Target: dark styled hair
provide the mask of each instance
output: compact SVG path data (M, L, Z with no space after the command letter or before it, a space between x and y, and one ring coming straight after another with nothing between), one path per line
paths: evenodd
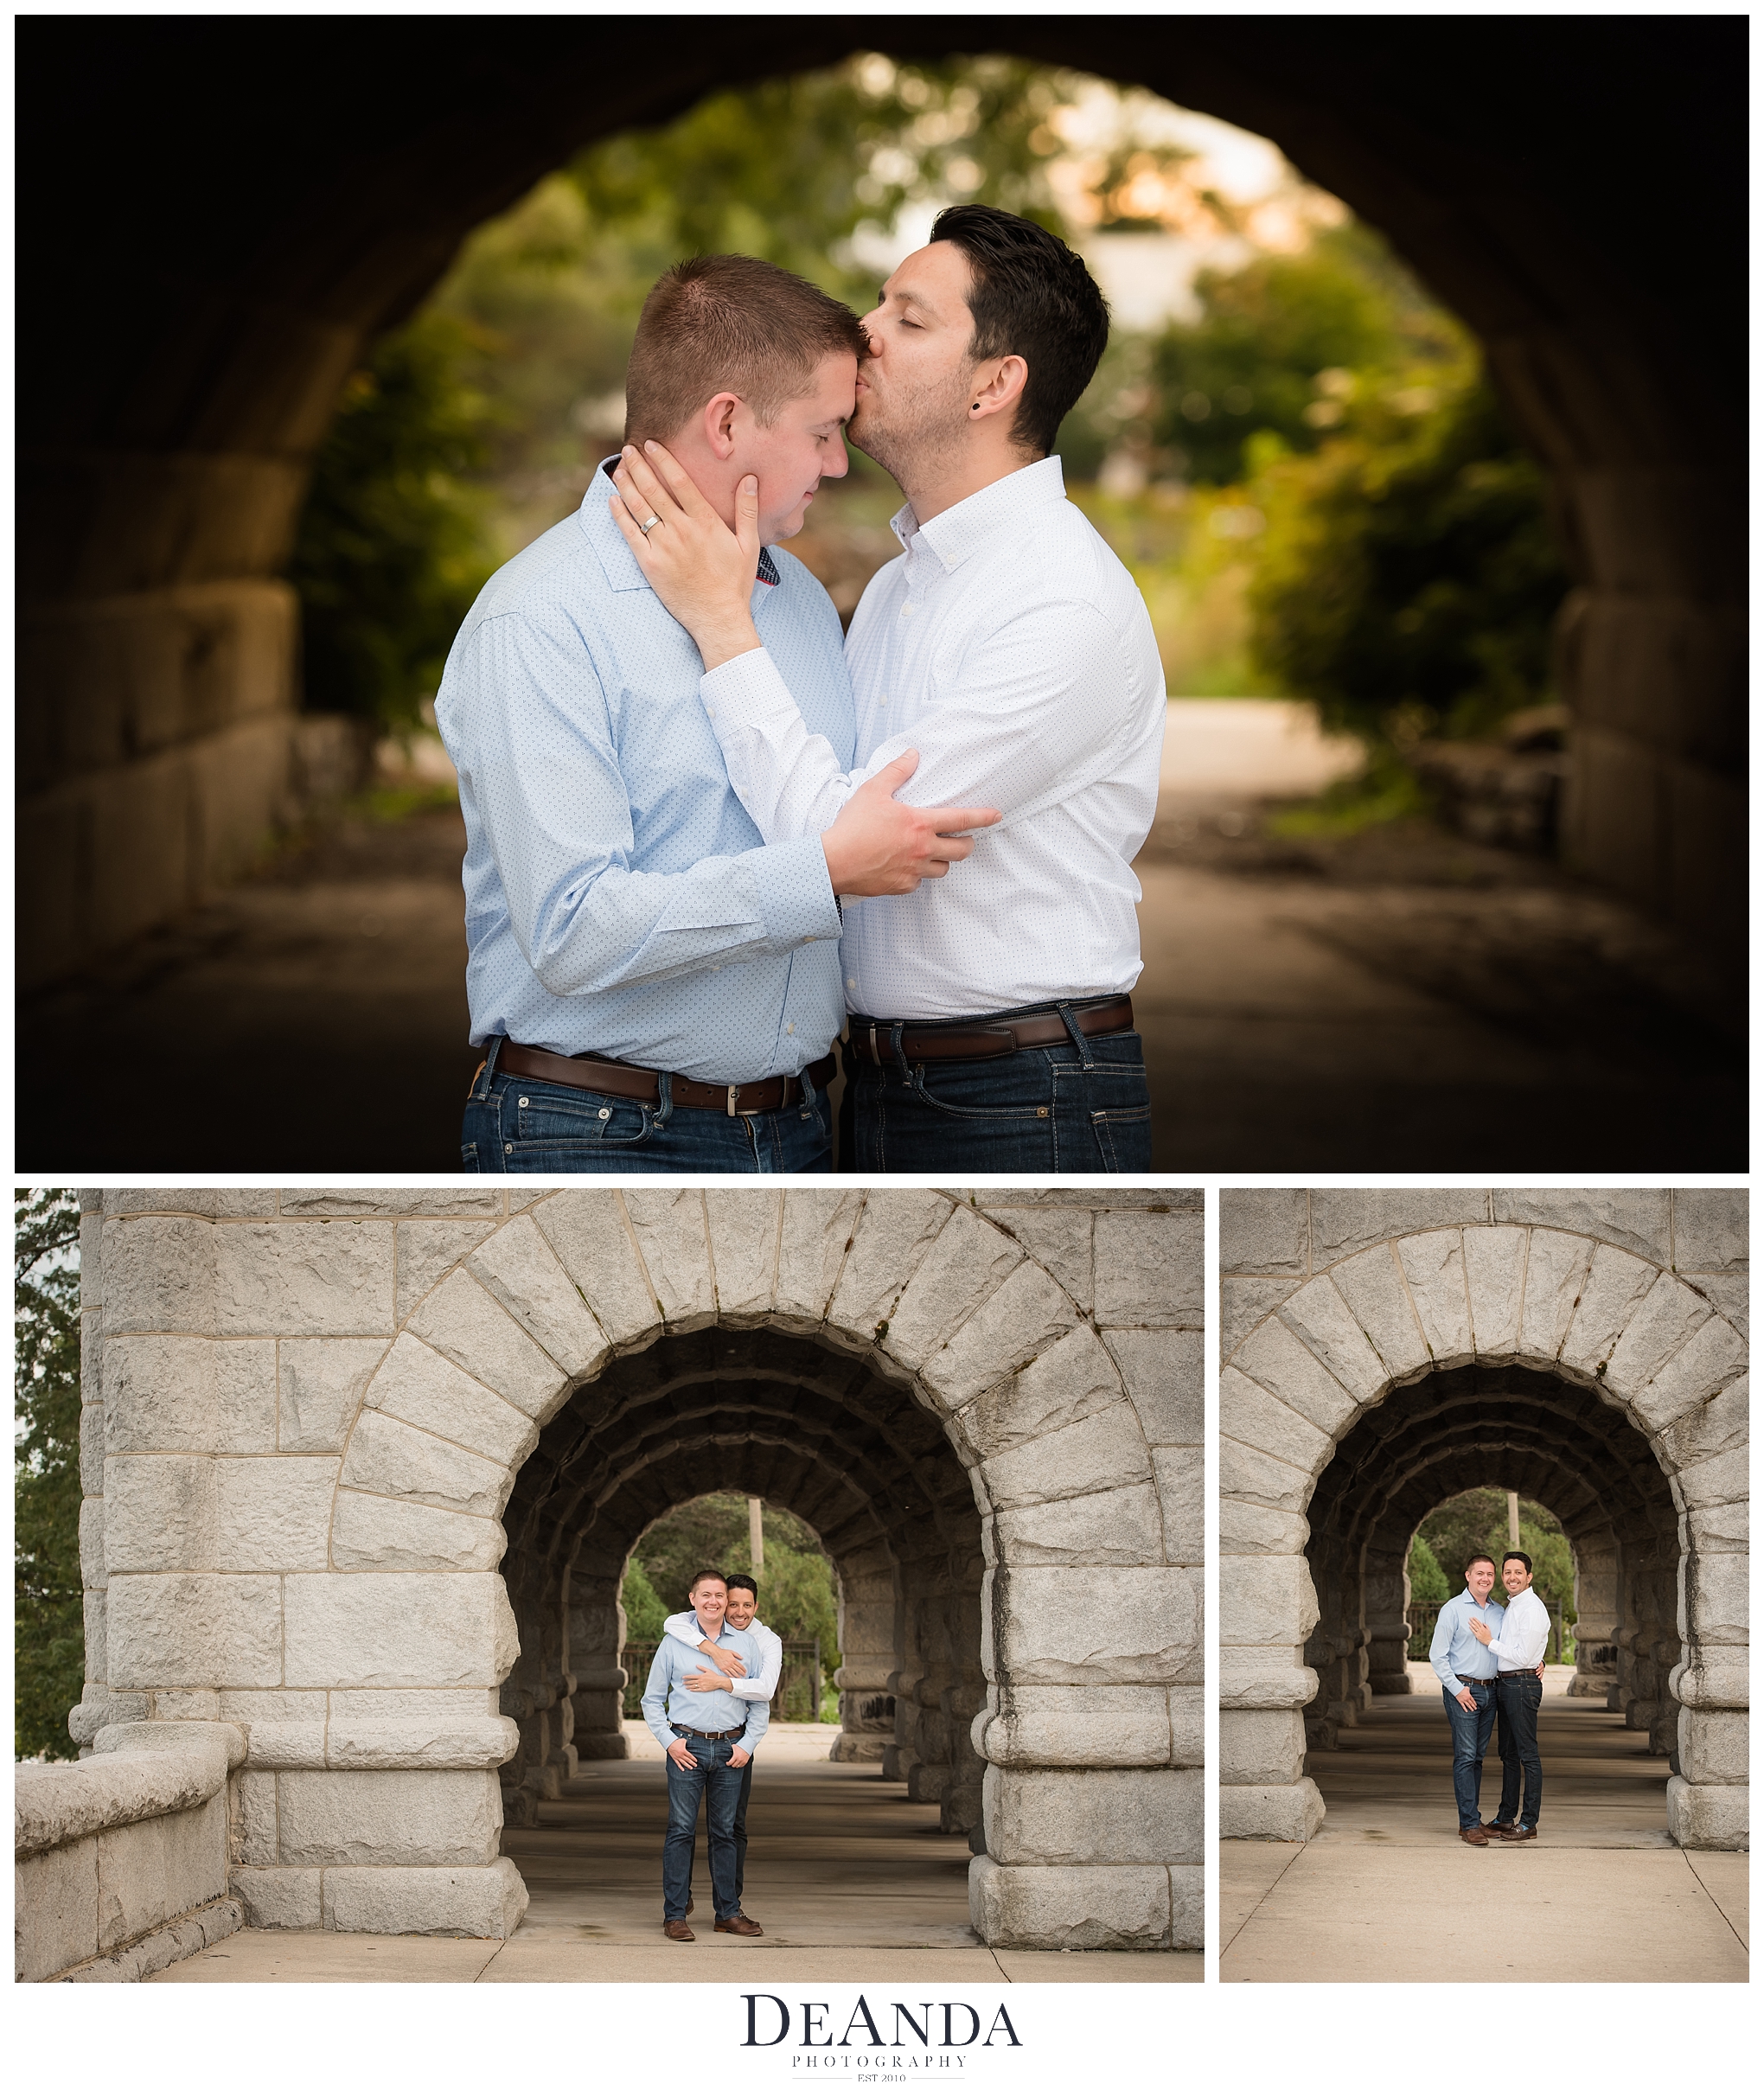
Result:
M1107 303L1083 262L1062 240L1032 221L989 206L969 204L945 208L931 227L931 241L948 240L963 252L973 274L968 302L975 325L971 355L975 361L1013 354L1021 355L1028 368L1013 430L1013 442L1039 457L1051 453L1061 424L1092 378L1108 342L1109 316Z
M685 260L667 272L652 288L642 307L627 371L625 439L633 444L673 438L712 397L728 390L741 397L762 424L770 425L786 403L809 392L819 366L832 354L867 355L867 339L855 314L812 284L764 260L744 255L708 255Z
M699 1570L691 1581L688 1589L688 1593L695 1591L700 1582L710 1579L724 1582L726 1590L728 1581L724 1572L713 1568L707 1568Z
M1502 1568L1507 1560L1519 1560L1524 1567L1528 1575L1535 1575L1532 1557L1524 1552L1517 1550L1509 1550L1505 1553L1502 1559Z
M1483 1552L1478 1550L1467 1560L1466 1573L1479 1562L1487 1562L1492 1570L1496 1568L1493 1558Z
M737 1589L750 1590L754 1595L757 1602L759 1588L754 1578L745 1574L738 1573L728 1577L725 1582L727 1589L732 1592Z

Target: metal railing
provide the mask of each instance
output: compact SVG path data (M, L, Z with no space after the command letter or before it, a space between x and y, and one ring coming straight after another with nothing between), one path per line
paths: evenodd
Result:
M1409 1631L1407 1656L1413 1661L1426 1662L1438 1618L1445 1601L1410 1600L1407 1611ZM1572 1659L1573 1624L1566 1621L1564 1602L1558 1599L1550 1609L1550 1635L1545 1658L1550 1664L1564 1661L1564 1652Z
M781 1677L772 1701L772 1719L778 1722L815 1723L821 1719L822 1675L818 1639L785 1639ZM656 1640L630 1639L621 1652L621 1661L627 1676L623 1712L626 1719L642 1719L642 1697L657 1646Z

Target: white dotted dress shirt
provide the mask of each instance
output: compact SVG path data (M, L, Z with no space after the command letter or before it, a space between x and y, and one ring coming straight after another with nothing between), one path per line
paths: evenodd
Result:
M1166 707L1161 667L1147 608L1128 572L1064 493L1060 460L1051 457L1007 476L919 527L907 507L892 522L906 553L874 575L857 610L846 646L857 705L856 769L815 725L785 660L767 649L742 655L705 676L704 691L733 782L767 841L781 843L826 830L856 788L911 745L922 761L900 797L916 805L991 804L1005 813L1002 824L980 834L973 856L909 896L847 900L843 947L846 994L853 1011L872 1019L947 1019L1130 988L1141 972L1136 909L1141 887L1130 866L1154 817Z
M579 509L505 565L487 585L455 641L435 707L457 775L469 844L463 866L472 1041L499 1034L565 1055L594 1052L720 1084L796 1073L826 1055L843 1024L839 917L818 834L768 843L733 789L700 687L702 668L694 642L662 606L608 513L609 481L598 471ZM791 557L775 553L777 584L755 585L754 618L827 743L853 747L852 699L837 616L820 583Z

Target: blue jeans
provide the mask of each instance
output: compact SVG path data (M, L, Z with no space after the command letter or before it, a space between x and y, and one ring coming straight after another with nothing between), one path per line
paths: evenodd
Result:
M701 1800L706 1806L713 1908L719 1921L740 1915L741 1902L733 1826L741 1790L742 1771L729 1764L735 1739L690 1736L683 1740L696 1765L694 1770L680 1768L670 1755L665 1760L668 1800L668 1819L663 1854L664 1919L670 1921L684 1918L689 1896L698 1814Z
M1484 1755L1496 1717L1496 1688L1492 1680L1472 1682L1470 1691L1478 1705L1473 1711L1463 1709L1456 1697L1456 1689L1442 1691L1445 1710L1451 1727L1454 1749L1453 1778L1460 1831L1480 1825L1480 1798Z
M664 1072L659 1100L653 1103L505 1074L495 1069L499 1042L493 1044L467 1097L462 1135L462 1161L468 1173L810 1173L832 1171L832 1118L827 1093L812 1090L802 1101L764 1114L731 1116L710 1109L674 1109Z
M745 1897L745 1865L748 1842L746 1823L753 1777L753 1759L750 1757L745 1766L739 1769L740 1791L734 1814L732 1831L736 1857L735 1887L738 1899ZM688 1889L690 1893L691 1870L688 1867Z
M947 1060L905 1064L898 1058L879 1066L848 1042L843 1054L847 1082L841 1118L841 1169L878 1173L972 1172L1146 1173L1151 1160L1150 1106L1141 1039L1134 1030L1096 1037L1077 1034L1065 1045L1024 1050L976 1062ZM1051 1006L1020 1011L1052 1012Z
M1501 1678L1498 1686L1499 1710L1499 1748L1502 1764L1502 1793L1497 1822L1510 1825L1516 1821L1527 1831L1537 1828L1541 1804L1541 1761L1537 1746L1537 1726L1542 1693L1541 1682L1534 1672Z

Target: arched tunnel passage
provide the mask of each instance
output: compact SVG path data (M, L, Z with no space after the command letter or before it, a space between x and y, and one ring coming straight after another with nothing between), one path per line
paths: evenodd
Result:
M520 1724L521 1750L502 1769L505 1818L531 1823L541 1800L564 1793L579 1761L627 1757L620 1714L626 1681L619 1586L630 1550L654 1521L699 1495L732 1488L786 1507L815 1529L834 1563L840 1588L841 1759L874 1759L917 1800L936 1802L943 1831L967 1836L980 1822L983 1767L968 1732L986 1698L981 1655L982 1557L980 1520L968 1474L938 1422L861 1357L773 1330L719 1327L661 1339L581 1387L549 1422L521 1471L503 1519L509 1543L502 1568L521 1636L521 1656L502 1690L502 1710Z
M283 572L312 455L364 343L415 308L468 232L597 135L668 118L713 88L779 71L779 52L740 23L703 22L684 43L669 24L612 20L499 21L490 49L476 22L143 20L91 24L42 18L21 25L20 980L28 987L64 975L239 873L297 786L295 616ZM1716 949L1736 951L1743 912L1745 489L1731 426L1745 385L1743 21L1122 18L892 20L885 42L904 58L1000 49L1139 86L1274 138L1301 169L1374 225L1481 338L1519 425L1550 470L1577 582L1560 625L1560 681L1575 715L1567 845L1582 866ZM827 66L877 40L877 24L808 17L791 22L787 69ZM1650 175L1611 207L1610 168L1629 163L1647 137Z

